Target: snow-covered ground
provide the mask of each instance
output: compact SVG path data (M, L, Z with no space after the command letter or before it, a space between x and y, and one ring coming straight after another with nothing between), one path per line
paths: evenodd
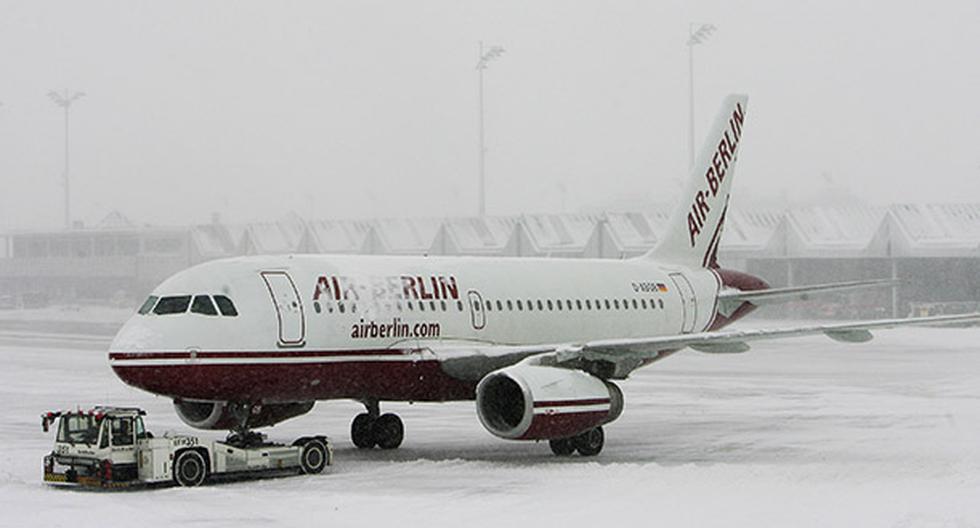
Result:
M546 444L504 442L483 431L470 403L384 405L405 419L407 440L397 452L357 451L349 442L347 429L359 406L350 402L319 402L312 413L269 429L271 437L286 440L315 431L334 436L337 463L326 475L231 483L200 488L104 493L58 490L41 485L41 458L51 446L52 435L40 432L39 413L49 409L104 402L145 406L151 431L184 430L167 401L126 387L113 376L105 361L104 344L92 340L75 343L0 339L2 414L0 464L0 526L382 526L505 526L516 523L552 526L610 526L620 521L630 526L840 526L955 527L980 526L980 329L902 329L879 332L875 342L848 346L819 337L757 344L747 355L710 356L688 351L639 372L622 384L628 403L621 420L607 426L606 450L594 459L552 457Z

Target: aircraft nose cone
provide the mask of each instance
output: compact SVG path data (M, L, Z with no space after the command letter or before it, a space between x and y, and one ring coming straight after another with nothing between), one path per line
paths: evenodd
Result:
M137 352L146 350L151 348L153 344L159 337L159 333L146 323L145 316L135 315L129 319L117 333L109 347L110 354L116 352Z

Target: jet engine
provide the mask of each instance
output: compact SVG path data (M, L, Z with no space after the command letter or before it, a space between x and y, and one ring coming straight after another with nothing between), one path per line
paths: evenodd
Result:
M198 429L223 430L230 430L242 425L243 419L247 417L246 426L251 429L260 427L269 426L307 413L314 407L315 401L290 403L263 404L247 406L225 402L177 399L173 405L178 416L185 424Z
M476 399L478 417L485 428L494 435L507 439L536 440L568 438L617 419L623 410L623 394L617 386L585 372L554 367L528 364L520 364L489 373L478 383Z

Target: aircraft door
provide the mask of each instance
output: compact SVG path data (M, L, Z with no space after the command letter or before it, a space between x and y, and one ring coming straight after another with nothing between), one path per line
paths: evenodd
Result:
M305 317L302 302L294 283L286 271L263 271L261 275L267 287L276 310L278 321L278 346L283 347L301 347L305 345Z
M473 328L481 331L486 325L486 316L484 303L481 295L476 290L470 290L467 294L470 314Z
M690 282L682 273L671 273L669 276L676 287L681 298L683 318L681 333L689 333L693 331L697 316L697 298Z

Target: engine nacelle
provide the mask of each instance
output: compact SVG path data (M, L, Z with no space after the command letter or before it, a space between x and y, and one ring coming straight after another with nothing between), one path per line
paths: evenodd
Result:
M314 407L315 401L305 402L253 405L250 412L242 406L218 401L183 400L183 399L174 400L174 407L179 418L186 424L197 429L220 430L231 430L241 425L243 415L247 417L247 428L255 428L269 426L307 413Z
M520 364L492 372L484 377L477 386L476 404L479 419L487 430L498 437L509 439L536 440L568 438L619 418L624 404L622 392L616 385L581 371L538 365Z

